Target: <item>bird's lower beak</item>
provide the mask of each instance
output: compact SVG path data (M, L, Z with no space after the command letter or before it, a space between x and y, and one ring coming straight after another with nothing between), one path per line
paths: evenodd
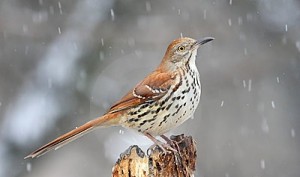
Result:
M210 37L206 37L197 41L198 45L202 45L211 41L215 39L216 38Z

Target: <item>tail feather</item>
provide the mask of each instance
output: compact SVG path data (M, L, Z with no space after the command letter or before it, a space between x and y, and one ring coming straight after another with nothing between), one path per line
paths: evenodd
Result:
M33 158L41 156L50 151L54 149L55 150L67 144L72 141L77 139L82 136L94 130L95 128L103 126L107 126L114 125L108 121L112 119L111 118L109 115L105 115L103 116L98 118L90 121L79 127L74 129L67 133L59 137L45 145L41 147L24 158L24 159L29 158Z

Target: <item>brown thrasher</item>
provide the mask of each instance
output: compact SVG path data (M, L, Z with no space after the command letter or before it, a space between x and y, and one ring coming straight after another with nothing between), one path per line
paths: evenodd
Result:
M209 36L201 40L197 40L185 37L174 40L168 47L164 56L159 66L154 71L138 84L121 99L109 109L107 113L100 117L90 121L79 127L61 136L38 149L24 158L34 158L42 155L53 149L57 149L66 144L99 127L115 126L120 125L124 127L136 130L144 134L163 149L163 145L153 136L161 136L163 139L168 140L163 134L180 125L192 116L200 101L201 89L199 74L195 62L196 57L199 46L215 39Z

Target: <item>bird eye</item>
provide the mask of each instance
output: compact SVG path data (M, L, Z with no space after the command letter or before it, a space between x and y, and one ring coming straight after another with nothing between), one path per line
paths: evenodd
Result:
M179 46L178 48L178 52L179 51L181 52L185 50L185 46Z

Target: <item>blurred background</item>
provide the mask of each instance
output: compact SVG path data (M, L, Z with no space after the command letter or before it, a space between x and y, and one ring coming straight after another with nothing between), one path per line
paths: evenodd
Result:
M196 177L295 177L300 175L300 98L300 2L296 0L176 0L157 1L153 0L59 0L0 0L0 177L35 177L58 176L71 177L88 176L92 177L111 176L111 169L121 153L131 145L137 144L145 149L152 143L146 138L119 127L100 129L56 151L36 159L23 159L26 155L42 145L62 134L104 113L116 101L159 64L169 43L180 36L199 38L207 36L216 37L214 41L200 48L197 63L201 75L202 89L201 102L193 118L169 134L181 134L192 135L197 142L198 152Z

